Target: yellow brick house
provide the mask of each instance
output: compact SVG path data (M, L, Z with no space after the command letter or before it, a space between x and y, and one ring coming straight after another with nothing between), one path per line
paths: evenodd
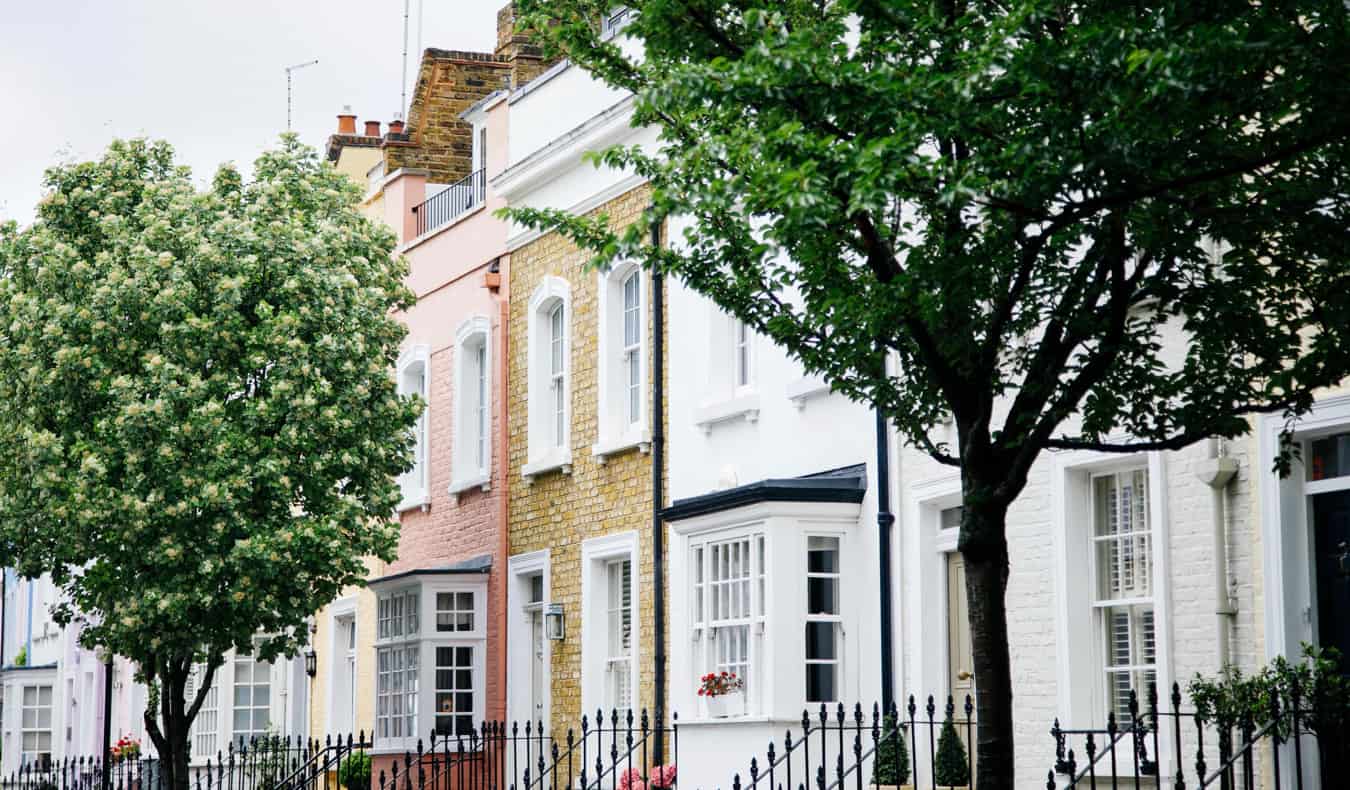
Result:
M588 265L592 257L559 235L513 225L506 244L511 252L509 322L508 455L507 719L539 723L560 739L586 715L594 725L595 714L656 713L655 669L658 654L653 573L653 279L633 262L600 272ZM631 98L612 92L578 68L563 61L511 96L512 129L508 169L493 183L512 205L561 208L578 214L605 215L616 229L641 220L650 201L649 188L633 174L597 169L583 159L584 152L618 142L643 142L649 131L630 128Z

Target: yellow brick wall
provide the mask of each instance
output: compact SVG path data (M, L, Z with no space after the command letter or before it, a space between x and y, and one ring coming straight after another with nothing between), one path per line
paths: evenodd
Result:
M641 610L637 612L639 661L636 702L639 708L652 709L652 668L654 625L651 595L652 565L651 520L651 456L635 449L611 456L602 465L590 454L597 437L597 385L598 285L596 272L585 265L592 257L558 234L548 234L512 253L510 272L510 350L508 403L509 457L509 554L514 555L548 548L550 564L549 601L564 604L567 620L566 640L551 643L551 728L559 733L578 724L581 714L581 646L588 627L604 628L603 624L581 623L581 543L588 538L634 530L639 536L638 564L631 581L639 592ZM527 487L520 475L528 454L528 312L530 298L543 277L551 275L565 279L570 285L569 350L572 473L566 475L556 471L540 475ZM650 190L643 185L601 206L594 213L608 214L614 227L623 227L638 219L650 200Z

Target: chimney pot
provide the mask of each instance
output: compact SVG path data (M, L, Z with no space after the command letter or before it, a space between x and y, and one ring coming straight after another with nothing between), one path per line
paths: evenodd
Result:
M355 134L356 115L351 112L350 106L344 106L342 112L338 114L338 134L342 134L351 135Z
M377 137L381 136L380 127L382 123L377 120L368 120L364 122L365 124L365 136L372 137Z
M388 127L389 133L395 135L402 134L404 129L404 121L395 119L389 122Z

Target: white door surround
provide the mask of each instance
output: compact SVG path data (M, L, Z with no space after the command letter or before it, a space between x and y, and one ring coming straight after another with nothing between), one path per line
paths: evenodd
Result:
M550 720L551 696L547 675L551 662L551 652L548 640L543 640L542 664L545 674L541 689L543 698L538 710L532 698L534 693L535 648L534 619L531 615L542 615L542 607L531 604L530 586L532 577L541 576L543 584L542 603L546 605L550 595L550 569L549 550L544 550L511 556L508 561L507 606L507 722L544 721L546 728Z

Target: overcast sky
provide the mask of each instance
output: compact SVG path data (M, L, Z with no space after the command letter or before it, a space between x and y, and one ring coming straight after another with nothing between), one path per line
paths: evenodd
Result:
M389 121L399 109L404 16L402 0L0 0L0 220L32 221L44 168L59 160L96 158L112 138L144 135L168 140L199 181L206 181L219 163L230 160L244 166L276 140L286 124L286 66L318 58L319 63L294 73L293 126L305 142L319 148L336 127L335 115L348 103L359 118ZM422 47L489 51L495 45L495 12L506 0L427 0L422 16ZM411 0L409 83L415 71L419 0Z

